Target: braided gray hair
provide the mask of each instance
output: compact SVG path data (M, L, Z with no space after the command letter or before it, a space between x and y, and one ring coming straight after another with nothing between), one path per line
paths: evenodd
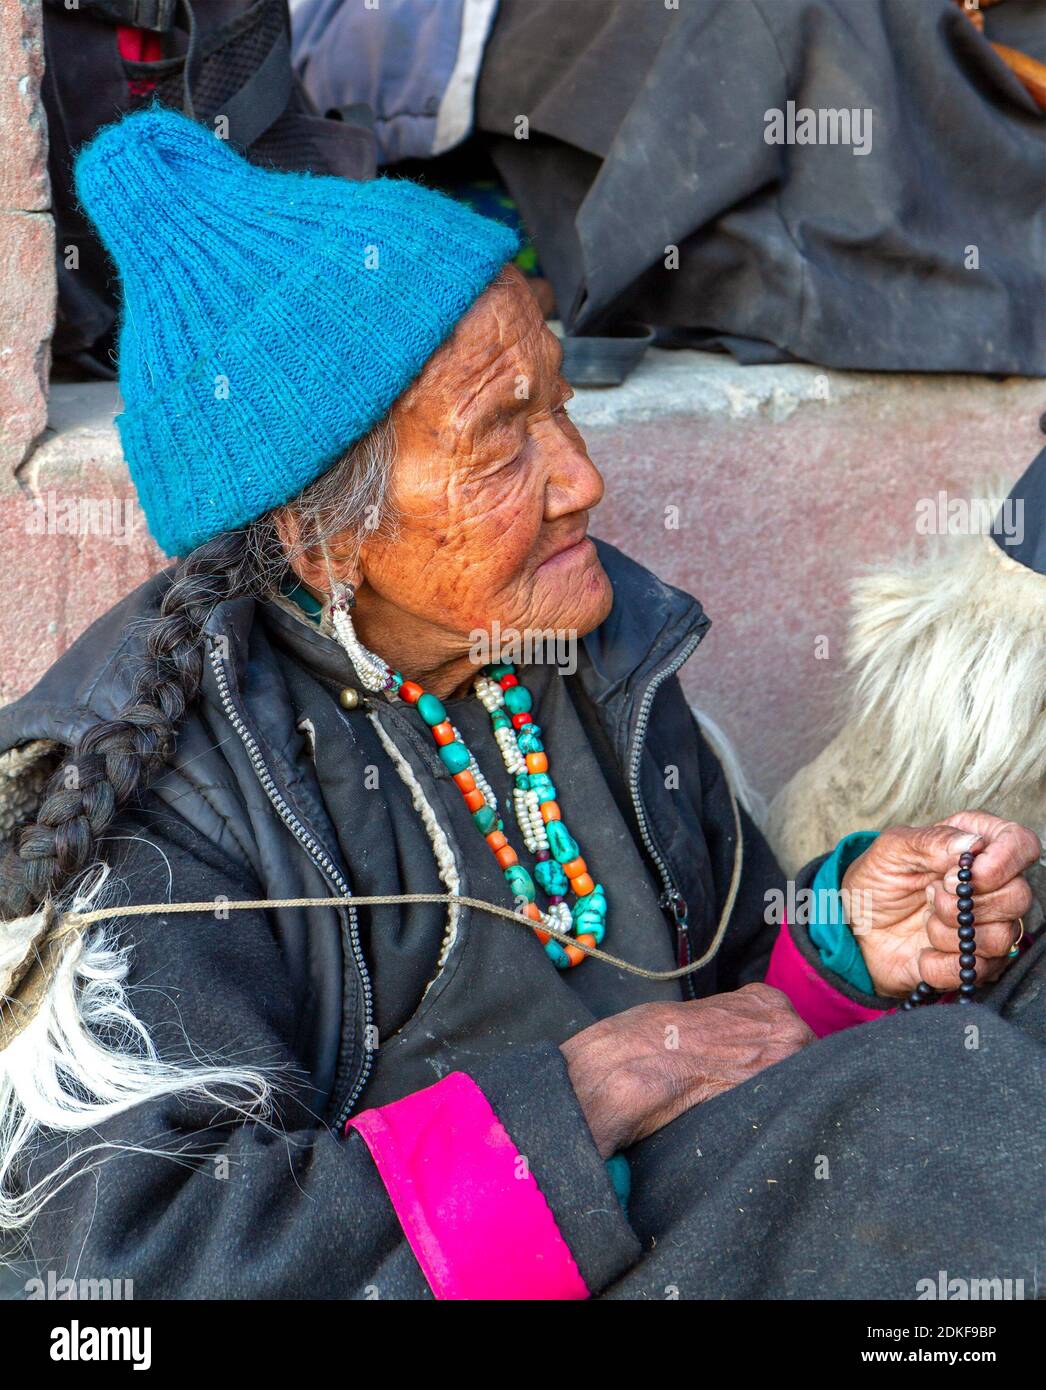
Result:
M12 948L26 935L27 919L47 900L73 899L99 858L99 842L120 811L134 802L175 752L180 724L199 691L204 665L204 627L215 605L234 597L270 598L279 593L297 556L336 537L362 543L366 534L392 525L388 488L395 457L395 434L386 419L290 503L298 538L290 550L282 541L277 511L199 546L177 563L145 632L145 651L133 679L133 697L116 717L91 724L49 780L34 822L21 830L0 863L0 910ZM31 1161L43 1138L89 1135L109 1117L160 1096L182 1091L207 1095L244 1119L266 1119L272 1080L263 1070L221 1066L173 1066L162 1061L131 1007L125 990L129 956L102 926L70 943L30 1024L0 1052L0 1231L16 1237L59 1190L112 1155L112 1147L101 1141L73 1150L44 1179L28 1180Z
M334 538L348 535L361 545L367 534L392 525L389 490L396 438L387 419L354 445L333 466L288 504L297 521L298 538L292 550L284 547L274 510L237 532L227 532L197 547L178 563L145 634L145 655L133 679L134 696L115 719L100 720L86 730L50 779L34 823L22 829L8 853L0 861L0 916L22 916L62 890L96 859L98 840L121 809L133 801L174 754L179 724L199 690L203 669L203 629L214 606L231 597L271 598L279 592L295 557Z

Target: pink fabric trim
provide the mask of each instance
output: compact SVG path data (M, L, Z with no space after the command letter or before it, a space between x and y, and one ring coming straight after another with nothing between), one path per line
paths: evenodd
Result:
M388 1105L361 1113L347 1123L363 1137L378 1169L405 1234L431 1288L437 1299L586 1299L590 1294L541 1190L480 1088L465 1073L451 1073L433 1085Z
M797 947L785 922L778 935L773 949L765 982L783 991L789 998L796 1011L819 1038L880 1017L885 1012L862 1006L837 990L812 967Z

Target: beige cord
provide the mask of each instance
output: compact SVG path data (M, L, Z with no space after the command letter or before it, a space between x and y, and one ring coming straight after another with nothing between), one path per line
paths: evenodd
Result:
M99 922L120 918L152 915L241 910L266 910L272 908L306 908L336 905L361 906L432 903L465 906L509 920L534 931L536 925L532 919L511 909L479 899L457 894L410 894L224 901L209 901L182 903L136 904L63 914L56 936L80 930ZM695 963L670 971L654 971L635 965L598 948L584 945L572 936L542 926L541 930L562 944L574 946L585 954L642 978L657 982L668 982L684 977L707 965L720 949L739 891L743 854L743 836L736 800L730 793L737 839L730 886L714 937L707 951Z

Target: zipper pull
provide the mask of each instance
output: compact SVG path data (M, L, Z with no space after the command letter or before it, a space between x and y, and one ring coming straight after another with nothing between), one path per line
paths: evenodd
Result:
M663 892L659 900L659 905L663 911L670 914L676 930L677 938L677 959L680 967L687 965L690 959L688 931L688 910L686 901L678 890L673 887Z
M663 892L659 900L659 905L663 911L670 912L677 927L686 927L688 910L686 901L677 888L673 887Z

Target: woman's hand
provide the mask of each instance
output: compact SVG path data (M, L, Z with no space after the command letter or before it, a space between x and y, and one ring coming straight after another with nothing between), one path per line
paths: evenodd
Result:
M890 997L905 997L921 979L941 991L959 987L957 869L960 852L974 851L973 876L978 985L998 978L1017 935L1016 921L1032 906L1032 892L1022 874L1042 853L1038 837L1025 827L981 812L961 812L936 825L921 828L895 827L885 831L846 871L841 887L849 896L850 922L878 994Z
M571 1081L600 1154L605 1158L649 1135L697 1103L728 1090L813 1041L814 1035L795 1012L784 993L764 984L751 984L738 990L694 1002L641 1005L593 1024L561 1045Z

